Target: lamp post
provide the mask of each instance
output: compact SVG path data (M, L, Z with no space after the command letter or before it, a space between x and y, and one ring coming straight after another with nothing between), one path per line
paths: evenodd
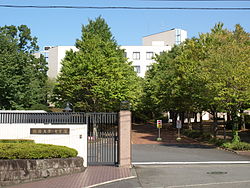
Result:
M66 105L66 106L63 111L66 112L71 112L74 111L70 108L70 104L73 105L71 103L67 102Z
M120 105L120 110L130 110L130 105L129 101L122 101Z

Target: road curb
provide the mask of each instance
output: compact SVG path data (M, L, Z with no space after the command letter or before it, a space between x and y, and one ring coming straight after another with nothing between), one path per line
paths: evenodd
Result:
M203 161L201 162L136 162L132 163L133 166L144 165L193 165L210 164L250 164L250 161Z

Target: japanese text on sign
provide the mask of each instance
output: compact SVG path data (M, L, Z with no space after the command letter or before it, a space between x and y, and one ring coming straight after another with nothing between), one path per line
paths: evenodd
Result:
M30 134L70 134L70 129L68 128L31 128L30 130Z

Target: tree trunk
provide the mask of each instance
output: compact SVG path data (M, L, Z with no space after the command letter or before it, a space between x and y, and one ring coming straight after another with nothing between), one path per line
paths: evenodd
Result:
M245 119L244 115L243 110L240 110L240 117L241 115L240 119L241 123L240 121L241 129L244 130L245 130Z
M195 113L194 122L197 123L197 114L199 113Z
M191 122L190 113L188 111L188 126L189 130L192 130L192 126Z
M217 134L218 126L217 112L213 112L213 120L214 118L213 127L213 134L216 139Z
M202 112L200 112L200 124L199 122L200 133L203 134L203 130L202 119Z
M173 118L172 123L174 129L176 127L177 115L179 113L173 112Z
M231 112L233 124L232 126L233 138L232 142L238 142L240 141L240 137L238 135L238 123L239 123L237 119L238 119L237 112L236 110L235 110Z

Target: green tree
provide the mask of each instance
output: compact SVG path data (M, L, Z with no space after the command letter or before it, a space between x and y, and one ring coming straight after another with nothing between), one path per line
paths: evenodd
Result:
M31 36L31 32L29 28L25 25L21 25L17 27L12 25L13 26L8 26L0 27L0 93L0 109L26 109L30 107L34 104L46 103L46 94L43 89L47 78L47 68L45 58L42 56L36 59L33 53L38 50L37 42L37 38Z
M234 139L238 140L237 133L237 129L239 122L239 113L248 107L250 103L250 69L249 71L250 63L250 37L249 33L246 33L240 25L236 25L235 30L233 31L229 31L225 29L220 28L216 30L212 30L210 37L212 41L213 45L208 51L208 56L202 63L202 67L204 71L207 71L207 78L206 88L208 93L212 93L212 98L222 112L223 111L228 112L232 118L234 134Z
M73 104L75 110L92 111L115 111L119 109L120 103L122 101L127 100L131 102L133 108L135 108L138 101L141 90L140 87L139 80L131 65L124 56L124 51L120 49L111 33L110 29L104 19L99 17L95 20L90 20L88 25L82 27L82 37L76 41L76 47L80 50L76 52L70 51L66 53L66 56L62 62L62 66L61 73L58 78L54 91L55 96L53 100L57 103L62 104L69 102Z
M159 56L156 59L158 63L152 68L156 69L148 73L150 74L148 83L153 90L148 92L154 93L155 100L162 105L162 110L172 110L182 112L188 112L192 111L196 112L203 111L207 111L214 115L214 133L216 137L217 123L217 112L226 112L231 115L234 125L235 137L237 140L237 126L239 123L239 113L248 107L250 103L250 96L249 92L250 88L250 39L249 35L240 25L236 25L235 30L231 31L223 28L223 24L219 23L212 29L210 33L201 34L198 38L193 38L187 41L182 45L174 48L170 51Z

